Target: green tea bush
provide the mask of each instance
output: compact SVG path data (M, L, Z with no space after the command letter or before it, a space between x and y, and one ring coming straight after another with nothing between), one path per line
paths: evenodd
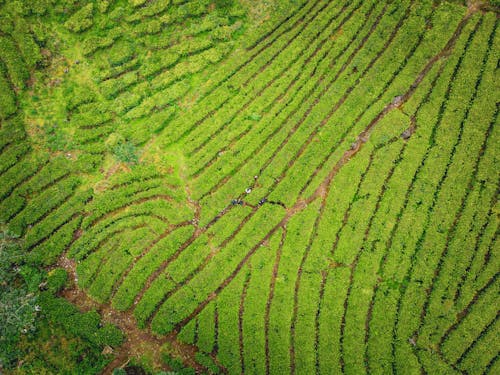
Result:
M79 33L88 29L93 25L93 16L94 6L91 2L83 7L75 13L65 22L65 26L72 32Z
M47 292L43 292L40 297L40 301L42 308L43 314L48 317L51 321L61 324L69 333L83 338L93 344L102 347L106 345L117 347L123 342L123 335L119 329L114 326L107 324L100 328L100 317L98 313L93 311L82 313L73 305L63 298L55 297Z
M13 40L5 36L0 36L0 50L2 55L1 60L6 67L9 79L15 87L21 89L25 87L25 83L29 76L29 72L20 54L19 53Z
M0 119L4 120L15 113L17 109L16 98L14 93L11 87L2 70L0 70Z

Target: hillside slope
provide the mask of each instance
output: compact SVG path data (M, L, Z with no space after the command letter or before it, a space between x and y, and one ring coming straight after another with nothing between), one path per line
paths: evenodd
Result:
M343 0L289 1L287 6L245 1L101 1L28 9L12 23L4 16L0 33L0 220L14 234L21 236L31 262L43 266L62 265L75 274L78 286L120 326L120 319L131 319L155 343L171 342L194 352L199 366L230 374L499 373L499 280L498 213L500 131L498 116L500 98L498 13L494 7L422 0L383 1ZM0 7L0 14L14 12L7 1Z

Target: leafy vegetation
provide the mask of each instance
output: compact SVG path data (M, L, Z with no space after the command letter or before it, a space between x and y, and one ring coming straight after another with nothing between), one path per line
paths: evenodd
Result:
M29 290L21 275L21 269L17 265L21 256L20 249L12 243L5 233L1 233L0 242L0 284L2 288L0 290L0 316L2 323L0 330L0 368L8 366L16 359L17 350L16 346L21 336L21 335L30 333L35 330L35 317L39 308L37 304L37 296Z
M498 1L227 0L88 0L0 1L0 321L0 370L15 373L153 373L171 371L178 373L281 374L498 373L498 274L499 56Z
M19 240L2 231L0 239L0 283L2 287L0 291L0 314L2 321L0 336L0 369L15 373L38 373L51 372L55 368L64 373L95 373L102 369L110 361L110 355L102 355L103 347L119 347L124 340L123 333L113 324L102 324L100 315L95 311L83 313L65 299L56 295L68 284L67 272L61 268L56 268L48 272L33 266L23 253Z

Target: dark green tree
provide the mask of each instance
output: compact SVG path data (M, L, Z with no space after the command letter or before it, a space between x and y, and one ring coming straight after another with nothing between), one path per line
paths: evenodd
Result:
M37 296L29 291L25 281L21 275L22 253L17 240L4 231L0 232L0 343L0 368L7 368L14 364L17 356L17 352L16 345L21 335L29 334L35 330L35 321L37 313L40 308L37 304Z

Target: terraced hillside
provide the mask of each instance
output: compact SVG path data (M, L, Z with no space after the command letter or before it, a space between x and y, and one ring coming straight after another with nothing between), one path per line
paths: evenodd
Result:
M75 275L78 286L119 325L130 318L156 344L169 342L196 354L182 357L199 371L254 374L500 373L498 204L500 152L499 83L500 36L497 5L426 0L377 1L371 0L230 1L214 0L110 0L69 2L49 0L21 6L6 0L0 7L0 203L0 221L14 234L23 237L23 247L33 264L65 267Z

